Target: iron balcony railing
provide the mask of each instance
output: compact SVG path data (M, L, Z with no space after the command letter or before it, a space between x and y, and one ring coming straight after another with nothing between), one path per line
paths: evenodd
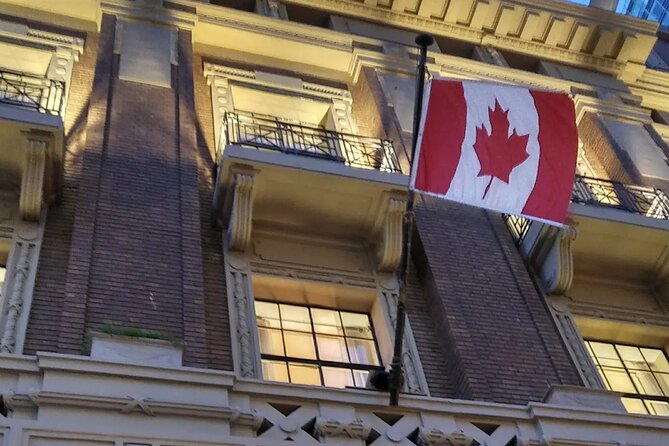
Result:
M54 115L61 115L64 101L65 84L61 81L52 80L37 76L5 70L0 70L0 103L8 104L20 107Z
M319 127L290 122L279 118L249 113L227 112L224 117L219 145L217 159L226 145L235 144L261 149L325 159L355 167L370 168L387 172L402 172L392 144L389 140L347 134L328 130Z
M582 176L576 176L571 197L571 202L586 205L619 209L624 211L658 219L669 220L669 198L661 189L656 188L625 184L613 181ZM531 222L523 217L504 215L504 219L517 245L521 245L529 229Z

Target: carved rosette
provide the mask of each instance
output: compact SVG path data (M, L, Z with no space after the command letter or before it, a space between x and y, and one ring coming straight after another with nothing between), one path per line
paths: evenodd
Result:
M246 377L256 377L252 332L249 320L249 313L248 309L250 300L248 295L247 278L247 274L235 271L231 273L233 284L233 296L237 322L236 327L237 341L239 346L240 360L240 368L241 376Z
M27 133L24 138L25 158L24 169L22 177L20 200L19 206L22 219L32 221L38 221L40 216L43 199L44 182L46 167L46 160L49 143L48 139L32 133Z
M389 272L396 270L399 264L402 250L403 228L403 218L406 205L406 201L401 199L392 198L388 200L388 205L384 220L382 233L378 251L379 270Z
M371 432L372 426L358 419L348 422L344 422L337 420L320 417L317 417L315 423L314 430L318 439L325 437L334 437L341 436L353 439L366 440Z
M230 249L241 251L245 251L248 246L251 239L253 203L253 195L254 175L246 173L236 173L234 176L232 206L228 228L229 243Z
M17 332L17 326L24 302L24 292L26 285L27 278L29 274L31 253L36 244L25 241L16 244L14 250L14 254L19 256L18 262L11 272L11 278L13 285L9 295L9 299L5 310L4 321L4 326L0 340L0 352L7 353L13 353L15 349Z

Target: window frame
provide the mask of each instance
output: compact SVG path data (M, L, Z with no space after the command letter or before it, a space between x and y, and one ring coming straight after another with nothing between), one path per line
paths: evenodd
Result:
M310 333L313 343L316 359L302 358L284 355L285 356L264 353L259 349L261 365L264 360L285 362L288 379L287 384L299 384L291 381L289 363L305 364L318 367L320 382L319 387L337 388L325 385L325 380L322 367L328 367L353 371L357 370L369 372L383 367L383 360L379 346L377 333L374 325L373 318L369 312L357 311L331 307L315 304L302 304L265 299L257 297L253 299L256 335L260 338L259 328L263 328L258 325L258 317L255 310L255 303L265 303L276 304L279 310L279 320L281 324L281 328L269 328L281 332L281 339L284 353L286 350L286 341L283 335L285 331L293 332L294 330L283 329L283 319L280 312L280 305L289 305L308 309L309 313ZM317 336L313 320L312 309L335 311L343 325L341 318L342 312L366 316L372 335L375 357L378 364L363 364L325 360L320 358ZM346 339L367 339L346 336L344 329L341 336L335 335L343 340L347 346ZM364 388L355 385L355 379L352 375L354 385L343 387L358 389ZM283 382L270 380L262 375L262 366L260 367L261 378L266 381Z
M584 339L585 345L588 352L598 374L607 389L621 394L621 399L625 398L637 400L642 404L646 411L645 415L660 416L669 416L655 413L655 410L651 411L646 403L646 400L662 402L669 404L669 392L665 392L656 374L665 374L669 375L669 372L654 372L642 352L642 357L648 368L648 372L652 375L659 389L667 395L656 395L640 393L635 393L618 391L612 388L607 377L602 370L604 366L601 365L599 359L595 354L590 344L593 342L612 346L622 367L611 367L618 370L623 371L636 390L639 390L636 383L617 347L619 346L640 349L649 349L661 351L665 359L669 364L669 356L664 348L659 347L639 345L621 342L615 342L592 339Z

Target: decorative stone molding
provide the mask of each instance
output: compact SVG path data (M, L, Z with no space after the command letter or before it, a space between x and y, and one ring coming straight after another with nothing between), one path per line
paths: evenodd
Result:
M253 208L253 199L254 195L253 191L254 177L252 174L244 173L235 173L233 181L232 199L228 229L229 246L232 250L245 251L248 246L251 239Z
M573 266L572 243L577 233L573 226L566 228L558 228L548 225L535 224L531 226L523 242L521 249L527 261L538 272L543 290L546 294L563 294L567 292L573 280Z
M549 297L549 308L557 324L558 329L563 338L582 379L587 386L596 389L604 389L605 387L585 347L585 343L576 326L566 300L560 297Z
M453 432L447 433L435 428L419 428L417 438L419 446L472 446L474 443L474 438L468 436L461 432Z
M602 12L595 9L565 5L556 10L553 3L543 1L531 5L510 1L492 3L481 0L470 2L455 2L422 0L409 10L403 0L381 3L374 0L362 2L349 2L341 0L289 0L293 3L328 10L333 13L369 20L375 20L405 28L409 28L451 37L482 45L489 44L530 54L599 68L609 71L619 71L646 59L655 41L655 30L651 24L643 21ZM605 28L600 27L603 21L611 25Z
M372 429L371 425L364 423L362 420L358 419L348 422L343 422L338 420L321 417L317 417L315 421L314 430L317 440L326 437L337 437L341 436L354 439L366 441L370 434Z
M28 322L32 300L32 296L40 249L44 229L45 217L44 212L38 224L19 220L14 222L14 229L7 267L7 272L4 285L4 294L0 300L0 352L9 353L22 353L25 332Z
M403 223L404 213L406 206L406 200L395 198L389 198L385 215L382 232L378 246L377 254L378 258L378 267L380 271L392 272L398 268L401 257L403 234Z
M405 380L405 390L413 394L428 394L428 389L422 369L421 363L418 357L417 348L410 326L408 317L405 324L403 348L402 351L402 363ZM391 291L384 291L383 294L384 301L393 331L396 324L396 313L398 297L397 292Z
M288 20L288 16L287 11L285 5L281 1L277 0L256 0L255 7L256 13L264 15L270 17L284 20Z
M240 271L231 271L230 276L232 280L232 304L234 311L236 340L239 352L239 370L240 376L254 378L259 376L259 371L256 366L257 356L254 339L254 335L255 327L250 316L254 314L250 309L253 303L253 299L249 291L249 278L247 273Z
M26 284L29 275L31 264L30 260L32 251L35 247L34 243L23 241L19 241L14 247L12 255L18 256L18 260L11 271L12 288L9 294L4 317L4 325L0 342L0 352L7 353L13 353L15 350L16 338L18 336L17 327L24 303L25 296Z
M36 221L39 219L42 207L47 153L50 143L49 135L43 135L32 132L24 135L25 160L23 173L21 181L20 206L20 212L23 219L31 221Z

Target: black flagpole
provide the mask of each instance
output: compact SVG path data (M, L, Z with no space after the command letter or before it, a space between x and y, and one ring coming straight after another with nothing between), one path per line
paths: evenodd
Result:
M397 272L400 279L399 294L396 315L394 349L389 378L390 406L398 406L399 392L403 382L402 361L402 349L405 321L405 299L408 280L413 232L414 208L414 191L408 187L408 198L404 215L403 230L403 237L404 243L399 267ZM426 69L427 49L435 41L430 34L420 34L414 39L419 48L419 59L417 68L416 91L414 107L413 128L410 167L414 161L421 116Z

